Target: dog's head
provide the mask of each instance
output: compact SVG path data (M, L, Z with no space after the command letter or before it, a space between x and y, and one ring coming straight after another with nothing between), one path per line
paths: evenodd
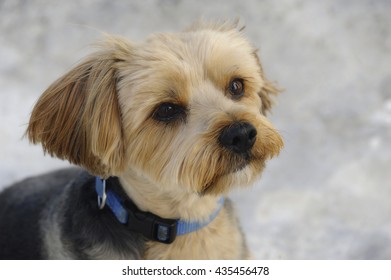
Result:
M153 183L166 187L178 187L200 193L222 193L234 185L248 185L261 173L266 160L278 154L283 144L282 139L265 116L272 106L271 96L279 91L266 79L254 47L247 41L235 25L229 24L213 25L199 24L181 33L152 35L144 43L134 44L120 37L108 37L99 50L51 85L39 99L32 113L27 132L30 140L34 143L41 142L45 151L52 155L82 166L94 174L102 176L120 175L130 169L142 175Z

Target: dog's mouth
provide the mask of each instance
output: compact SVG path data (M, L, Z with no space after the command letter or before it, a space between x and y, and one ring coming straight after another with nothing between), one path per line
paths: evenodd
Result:
M250 155L238 157L234 158L236 159L231 159L227 165L225 169L220 172L215 174L215 176L202 187L201 194L220 193L218 192L224 191L229 188L234 181L233 177L237 176L240 172L249 167L249 168L254 169L254 167L257 166L261 167L263 161L254 157ZM262 168L255 168L255 169L259 169L259 173ZM256 170L253 174L258 173ZM248 177L248 174L244 175Z
M223 175L227 175L229 174L238 172L242 170L247 166L250 164L251 160L249 157L248 159L246 159L232 166L228 172L226 172L226 174Z
M256 161L256 159L252 153L248 152L240 154L236 155L230 157L229 163L226 169L226 173L222 175L227 175L231 173L235 173L242 170L246 167L251 163L255 161Z

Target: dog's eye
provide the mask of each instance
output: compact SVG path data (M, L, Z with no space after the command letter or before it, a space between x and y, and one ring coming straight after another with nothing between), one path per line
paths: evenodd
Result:
M236 78L232 80L231 81L228 88L229 93L231 94L234 99L238 99L244 95L244 84L243 80L239 78Z
M184 116L185 112L185 109L181 106L176 104L170 103L161 103L155 110L153 114L153 118L159 121L169 122L170 121L175 120L179 118Z

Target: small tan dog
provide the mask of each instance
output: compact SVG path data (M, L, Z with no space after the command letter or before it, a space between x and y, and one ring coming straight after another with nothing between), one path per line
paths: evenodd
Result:
M8 189L0 197L0 227L12 229L8 237L1 237L0 246L9 248L0 253L2 258L80 258L103 259L137 258L152 259L241 259L249 257L249 252L229 200L223 198L233 187L250 185L262 172L266 160L278 154L283 145L282 139L265 116L272 106L271 96L279 91L266 79L255 49L245 38L236 23L215 24L199 23L181 33L165 33L152 35L143 43L132 43L123 38L108 36L97 51L50 86L39 99L32 113L27 132L32 143L42 143L45 152L80 166L89 172L69 169L30 179ZM40 211L34 223L39 225L36 239L23 242L13 221L19 219L10 209L18 209L16 198L22 196ZM30 185L46 185L39 188L44 202L34 204L35 190L26 191ZM178 227L195 227L180 233ZM26 223L36 218L31 211ZM89 173L107 180L97 180ZM120 220L124 210L127 218ZM96 204L96 191L100 200ZM16 250L17 245L26 247Z

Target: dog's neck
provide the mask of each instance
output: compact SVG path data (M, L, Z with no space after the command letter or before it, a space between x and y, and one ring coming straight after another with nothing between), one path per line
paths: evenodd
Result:
M207 195L205 197L195 193L191 193L185 190L180 191L176 190L164 190L159 186L152 184L148 179L141 176L132 171L129 171L119 177L120 182L124 190L129 197L137 206L140 210L150 212L163 218L176 219L181 219L191 221L200 221L207 220L216 209L218 204L219 197Z

